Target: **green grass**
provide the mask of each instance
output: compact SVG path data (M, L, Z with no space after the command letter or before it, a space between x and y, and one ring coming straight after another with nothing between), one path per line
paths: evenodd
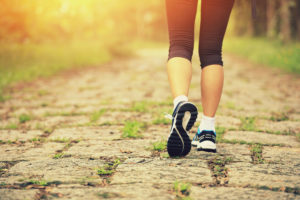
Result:
M64 155L64 153L58 153L54 155L53 158L54 159L59 159L63 157Z
M146 128L146 125L144 123L136 121L126 121L123 130L122 128L123 133L122 134L122 138L141 138L144 136L140 132Z
M171 124L171 120L166 118L166 117L159 115L161 116L159 116L152 121L152 124L157 125L167 125Z
M272 114L270 118L270 120L275 121L284 121L289 120L289 118L288 113L284 112L272 112Z
M254 131L256 130L255 125L255 119L256 121L255 117L242 117L241 116L240 121L241 119L240 130L247 131Z
M229 37L224 40L224 44L223 46L224 52L228 52L245 58L255 63L269 65L267 66L278 67L287 71L290 72L300 73L300 43L298 42L283 45L280 41L273 40L269 40L265 38L258 38L236 37Z
M116 159L112 162L109 163L102 167L98 169L97 170L97 174L100 176L111 176L115 171L118 165L121 164L120 158L119 160L118 158Z
M165 150L167 146L167 142L163 140L155 142L152 144L152 150L156 151L161 152Z
M48 186L49 184L49 182L44 180L30 180L29 179L28 184L31 184L43 186Z
M263 146L259 144L254 144L253 146L252 144L250 151L251 151L251 155L253 163L256 164L264 163L265 162L262 156L262 152Z
M89 66L95 66L108 61L117 56L127 56L132 54L132 49L128 46L120 45L111 39L110 43L101 41L95 42L93 39L88 41L73 41L65 42L67 41L46 42L37 44L31 43L15 44L1 42L0 57L0 101L4 101L9 98L9 94L3 91L10 85L17 82L30 81L40 77L48 77L63 71L71 69ZM41 96L48 94L48 91L40 91L37 93Z
M18 129L18 124L15 123L11 123L7 125L3 128L5 129L14 130Z
M217 143L220 142L222 142L223 137L226 131L226 128L217 126L215 129L216 129L216 139Z
M31 120L31 116L27 114L21 114L19 117L19 121L20 123L24 123Z
M189 196L191 192L191 183L188 183L180 181L175 181L173 185L173 190L175 193L176 194L176 198L179 200L190 200L191 198Z
M106 109L100 109L100 110L95 112L91 114L90 118L90 122L93 123L97 122L97 121L106 111Z
M139 101L141 102L136 102L132 105L131 109L132 111L141 112L147 112L147 102L145 101Z

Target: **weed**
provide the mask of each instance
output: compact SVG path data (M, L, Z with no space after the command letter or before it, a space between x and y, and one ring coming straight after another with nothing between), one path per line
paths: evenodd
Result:
M54 128L52 127L47 127L43 129L43 132L46 134L51 134L54 130Z
M240 129L244 131L255 131L255 117L243 117L239 119L241 120L241 122Z
M24 123L31 120L31 116L27 114L21 114L19 117L19 121L20 123Z
M116 158L118 159L116 159L112 162L109 163L102 167L97 170L97 174L100 176L105 176L103 177L111 176L115 171L117 167L121 162L120 159Z
M100 109L100 110L91 114L90 118L90 122L93 123L97 121L106 111L106 109Z
M160 154L162 158L170 158L169 154L166 152L161 154Z
M260 144L253 144L255 145L251 145L251 150L250 148L252 160L254 164L258 164L263 163L265 162L262 156L262 148L264 147Z
M54 155L53 158L54 159L59 159L63 157L64 155L64 153L58 153Z
M183 200L184 199L190 199L189 194L190 196L191 190L191 184L189 183L179 181L175 181L173 186L173 190L176 194L177 199Z
M44 138L39 137L34 137L34 138L27 140L30 142L34 142L32 143L39 142L44 142L47 140Z
M151 148L155 151L161 152L165 150L166 148L167 142L162 140L160 141L154 142L153 144L153 148Z
M47 107L48 105L48 103L41 103L41 107Z
M148 102L146 101L140 101L138 102L134 102L130 109L130 111L141 112L147 112L148 108Z
M15 123L11 123L7 125L3 128L6 129L13 130L18 129L18 125Z
M296 133L296 135L295 135L297 140L300 142L300 133Z
M217 126L216 129L216 141L218 142L222 142L224 134L225 134L226 130L226 128Z
M208 161L208 165L210 169L217 185L223 184L227 184L228 182L228 169L224 166L227 164L233 161L231 157L224 157L216 156L216 157Z
M275 121L282 121L289 120L289 118L288 113L282 112L272 112L272 116L271 114L270 120Z
M170 120L162 116L159 116L159 117L153 120L152 123L155 125L166 125L170 124Z
M54 139L49 140L52 142L63 143L65 143L70 142L70 138L56 138Z
M235 110L236 108L235 104L233 103L235 102L228 101L227 103L226 101L225 107L229 109Z
M43 186L48 186L49 184L49 182L44 180L29 180L27 184L31 184Z
M143 123L136 121L126 121L124 127L122 131L123 131L122 136L124 138L141 138L144 136L140 133L142 129L145 129L146 125Z
M46 90L39 90L38 93L39 96L45 96L46 95L50 93Z

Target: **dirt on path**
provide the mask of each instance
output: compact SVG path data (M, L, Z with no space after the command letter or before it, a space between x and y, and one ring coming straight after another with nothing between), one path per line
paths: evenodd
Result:
M116 60L101 66L88 68L68 74L58 75L49 79L39 80L22 88L18 88L11 92L11 98L0 104L0 199L123 199L300 199L300 78L274 69L255 65L230 55L224 55L225 81L222 99L216 117L218 147L218 154L198 152L194 148L187 157L171 159L166 152L165 146L171 121L165 118L163 114L172 112L172 105L165 67L168 49L141 49L134 58ZM189 99L197 105L201 117L200 73L199 60L194 55L193 64L193 75ZM189 133L192 139L199 124L199 120Z

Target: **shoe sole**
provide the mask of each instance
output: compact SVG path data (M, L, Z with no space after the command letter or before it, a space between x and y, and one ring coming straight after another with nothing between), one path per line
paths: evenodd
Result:
M167 150L170 157L183 156L185 156L190 152L191 148L191 141L187 133L193 126L197 118L198 112L196 106L190 103L183 103L179 108L174 120L175 126L172 130L167 143ZM182 124L185 112L190 112L191 115L189 121L188 121L186 129L185 130Z
M197 151L202 151L215 153L218 151L215 149L210 149L198 148Z
M203 141L203 142L198 144L197 146L197 150L199 151L212 152L216 153L217 151L216 152L216 147L215 143L213 143L209 141Z
M197 147L199 143L198 140L196 144L193 144L193 142L191 143L192 147Z

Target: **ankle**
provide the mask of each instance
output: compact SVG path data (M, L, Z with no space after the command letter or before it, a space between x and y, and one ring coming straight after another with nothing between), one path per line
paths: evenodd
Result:
M215 132L215 117L213 117L205 116L203 113L202 115L201 122L199 126L200 132L204 130L211 130Z
M186 101L188 101L188 97L184 95L180 95L176 97L175 97L173 101L174 109L175 109L179 102Z

